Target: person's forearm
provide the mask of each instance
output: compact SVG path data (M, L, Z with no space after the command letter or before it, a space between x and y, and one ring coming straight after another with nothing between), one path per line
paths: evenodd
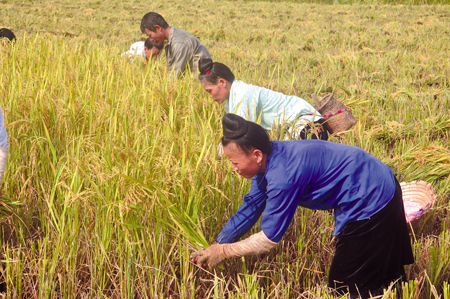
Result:
M220 263L227 258L233 258L251 255L257 255L266 253L277 246L277 243L267 238L263 231L258 232L260 233L255 234L244 240L239 242L228 244L213 244L204 250L197 251L191 254L192 261L201 267L212 267Z
M226 258L239 257L251 255L258 255L266 253L277 246L277 243L272 241L265 235L263 231L258 232L260 233L255 234L244 240L239 242L224 245L224 253Z
M264 194L260 193L258 194L253 194L252 196L246 195L242 204L237 212L231 217L217 237L215 238L215 242L222 244L237 242L241 237L251 229L258 220L264 210L266 203L266 198Z
M6 166L8 158L9 151L8 148L0 148L0 183L2 182L4 175L5 169L6 171Z

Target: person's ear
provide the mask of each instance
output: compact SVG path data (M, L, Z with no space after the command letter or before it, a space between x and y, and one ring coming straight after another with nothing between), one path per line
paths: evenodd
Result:
M224 87L222 88L226 87L226 85L227 81L223 78L219 78L218 80L218 84L222 87Z
M153 26L155 27L155 33L157 33L157 32L162 30L163 28L161 26L157 25Z
M254 149L253 151L253 155L257 163L260 164L262 162L263 156L262 152L258 149Z

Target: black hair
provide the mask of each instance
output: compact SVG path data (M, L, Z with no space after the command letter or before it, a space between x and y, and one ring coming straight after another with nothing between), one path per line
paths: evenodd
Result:
M208 58L201 58L198 63L199 73L198 77L200 81L206 80L213 84L217 84L219 78L222 78L231 83L235 80L235 77L231 70L225 65L221 63L217 62L213 62L213 60Z
M140 26L141 32L145 34L145 29L147 29L153 32L156 32L155 24L165 29L170 26L168 24L163 17L159 14L155 12L150 12L146 14L145 14L141 21L141 25Z
M12 31L6 28L1 28L0 31L0 38L8 38L10 42L14 42L16 39L16 37Z
M252 149L258 149L264 154L269 156L273 147L268 134L264 128L257 124L246 120L238 115L227 113L222 120L223 130L222 145L225 146L231 142L233 142L248 155L250 154Z
M145 47L149 50L153 48L154 47L158 48L156 49L162 50L164 46L164 43L158 43L150 40L152 39L148 38L147 38L144 44Z

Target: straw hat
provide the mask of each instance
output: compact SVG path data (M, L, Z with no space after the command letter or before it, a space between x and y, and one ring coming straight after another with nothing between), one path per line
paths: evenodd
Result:
M356 124L356 120L349 109L343 103L339 101L334 98L332 92L324 97L320 101L315 94L311 94L314 101L314 108L328 120L324 124L330 133L336 133L345 131L349 129Z
M403 201L409 201L418 204L421 208L417 211L417 215L413 218L416 218L425 213L434 206L437 199L437 195L434 189L430 183L423 181L414 181L406 183L401 181L400 185L402 190Z

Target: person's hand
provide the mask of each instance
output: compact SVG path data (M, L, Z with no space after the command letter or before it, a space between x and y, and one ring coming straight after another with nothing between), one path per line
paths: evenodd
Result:
M277 242L274 242L267 238L263 231L261 231L253 235L242 241L229 244L213 244L208 248L204 250L200 250L193 253L190 256L193 262L200 267L212 267L220 263L227 258L235 258L244 256L264 254L277 246Z
M204 268L207 268L207 264L205 263L201 263L203 264L198 263L198 259L203 255L203 251L205 250L199 250L194 252L190 255L190 257L192 262L196 264L196 266Z
M191 258L193 263L196 263L198 267L206 268L209 266L205 263L201 264L198 264L197 263L199 257L203 254L203 250L199 250L191 254ZM214 241L211 245L219 244L218 242Z
M213 267L221 262L226 259L226 257L223 250L223 245L219 244L214 244L204 250L200 250L193 253L192 253L190 257L194 263L198 266L204 268L209 268Z

